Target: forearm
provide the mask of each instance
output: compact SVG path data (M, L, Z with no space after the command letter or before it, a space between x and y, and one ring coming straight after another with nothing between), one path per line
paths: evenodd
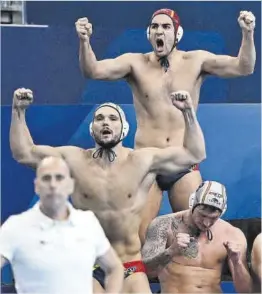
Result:
M256 59L256 52L254 42L254 32L252 31L248 32L244 31L242 33L242 43L239 52L238 56L239 66L242 73L249 74L253 73L255 65Z
M193 108L193 107L187 109L182 112L184 117L185 125L184 146L193 156L197 161L201 161L206 157L205 144L203 133L197 119L196 114Z
M13 107L12 110L12 114L10 132L10 147L13 155L15 159L20 160L18 159L22 158L27 155L30 151L34 144L33 140L26 124L25 115L25 110L18 109Z
M250 293L252 288L252 282L251 277L246 267L240 261L240 263L233 265L233 269L232 276L234 285L237 293Z
M145 265L147 272L148 275L151 276L157 276L157 273L169 263L174 255L174 253L172 253L170 248L166 249L162 252L152 256L144 256L143 258L143 262Z
M105 285L105 289L106 293L121 293L123 285L124 275L124 271L122 265L112 270L106 274Z
M79 57L80 67L82 71L83 74L87 77L93 78L95 74L95 70L97 65L97 60L95 55L90 44L90 42L86 41L81 41L80 39Z

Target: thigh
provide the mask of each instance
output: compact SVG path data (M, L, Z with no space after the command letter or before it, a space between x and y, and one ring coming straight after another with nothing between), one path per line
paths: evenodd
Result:
M147 277L145 273L134 273L125 279L124 282L123 293L140 293L138 294L147 293L152 293L151 291L149 282Z
M101 293L105 293L105 290L104 289L97 280L93 278L93 293L97 293L95 294Z
M188 173L178 180L168 192L170 204L174 213L182 210L188 209L189 205L189 200L190 194L191 194L196 191L196 190L202 182L202 178L200 173L197 169L196 171L192 171Z

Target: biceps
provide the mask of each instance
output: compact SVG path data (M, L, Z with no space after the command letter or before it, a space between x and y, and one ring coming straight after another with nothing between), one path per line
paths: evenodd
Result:
M165 244L167 243L162 240L155 240L153 241L146 241L142 249L142 258L145 259L153 257L157 255L165 250Z
M30 155L24 158L19 162L26 165L27 165L33 168L37 168L36 167L42 159L49 156L60 157L62 156L58 149L54 147L42 145L33 145L31 149Z
M131 70L131 67L126 60L120 60L116 58L117 59L110 59L99 61L98 64L97 70L96 72L97 78L102 79L109 80L113 80L120 79L125 77L129 74Z
M193 165L197 163L192 155L186 150L182 148L173 148L173 150L167 150L167 152L166 153L163 149L163 153L156 156L153 166L153 170L154 169L158 172L167 174L172 173L178 173L190 168Z
M239 63L238 58L225 55L213 55L209 57L203 62L202 70L205 72L223 77L230 77L239 76L240 74L238 65Z

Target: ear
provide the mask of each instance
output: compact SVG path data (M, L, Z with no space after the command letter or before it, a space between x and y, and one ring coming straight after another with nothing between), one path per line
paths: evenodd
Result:
M68 182L68 195L72 195L75 189L75 180L72 178L70 178Z
M148 26L146 31L147 37L147 38L150 42L150 27Z
M36 177L34 180L34 190L37 195L39 195L39 192L38 181Z

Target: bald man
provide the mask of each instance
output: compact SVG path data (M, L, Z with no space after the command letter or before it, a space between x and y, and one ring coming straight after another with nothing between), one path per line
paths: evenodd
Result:
M94 262L97 261L105 271L107 277L105 286L108 293L120 293L123 283L124 271L120 260L111 246L98 220L92 212L74 209L68 202L68 196L74 192L74 181L71 177L67 164L62 158L46 157L38 166L34 183L36 192L39 196L40 200L36 206L20 214L9 217L0 230L0 239L1 269L7 262L11 264L15 280L17 293L46 293L50 294L71 293L93 293L92 275Z

